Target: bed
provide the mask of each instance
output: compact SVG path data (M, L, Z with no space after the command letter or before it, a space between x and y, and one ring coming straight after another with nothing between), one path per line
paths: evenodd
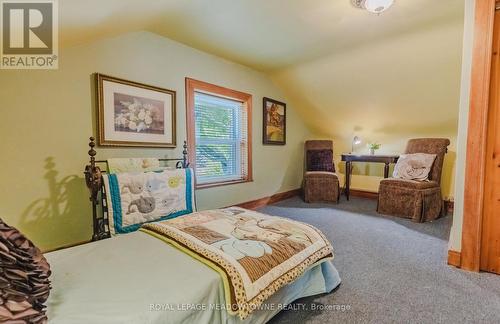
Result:
M221 323L265 323L286 305L299 298L332 291L341 282L338 273L330 261L315 265L297 280L281 289L265 302L261 310L257 310L242 322L237 316L227 314L226 310L217 308L225 303L221 278L218 273L189 256L151 236L140 231L64 250L53 252L46 255L52 270L52 290L47 304L50 323ZM208 310L199 310L203 306Z
M113 209L106 206L112 202L103 201L105 213L100 218L94 204L94 242L67 249L52 252L45 255L51 266L52 291L47 302L47 310L50 323L259 323L265 323L297 298L332 292L340 283L340 278L332 262L332 257L313 259L301 273L290 282L286 282L270 295L265 297L260 305L243 318L227 307L228 294L225 277L208 264L204 263L169 240L159 238L157 233L147 233L164 222L152 223L149 228L112 237L104 230L108 227L107 214ZM93 147L91 140L91 165L85 169L92 171L95 166ZM92 173L87 178L87 185L97 178L96 174ZM91 199L100 195L90 187L91 191ZM199 213L193 213L176 219L187 219ZM186 167L186 151L180 165ZM98 184L102 194L106 189L104 185ZM246 212L243 210L231 210L235 214ZM167 220L164 224L172 224ZM207 217L206 213L201 217Z

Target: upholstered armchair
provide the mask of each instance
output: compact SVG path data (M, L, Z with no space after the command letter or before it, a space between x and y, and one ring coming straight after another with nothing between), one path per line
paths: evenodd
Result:
M437 154L429 173L428 181L422 181L391 178L382 180L379 187L379 191L377 211L382 214L390 215L408 218L415 222L422 222L435 220L442 215L443 207L443 202L440 183L443 166L444 157L447 151L447 147L450 143L449 139L437 138L424 138L420 139L412 139L408 141L405 153L408 154L418 153Z
M305 170L303 184L304 201L309 202L338 202L340 194L340 189L338 177L335 173L335 168L333 156L333 142L328 140L310 140L305 142Z

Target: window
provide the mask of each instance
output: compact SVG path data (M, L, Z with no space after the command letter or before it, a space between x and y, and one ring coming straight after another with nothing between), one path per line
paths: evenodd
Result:
M251 181L251 101L252 97L248 94L187 78L186 86L189 154L190 162L196 173L196 183L198 188L242 182Z

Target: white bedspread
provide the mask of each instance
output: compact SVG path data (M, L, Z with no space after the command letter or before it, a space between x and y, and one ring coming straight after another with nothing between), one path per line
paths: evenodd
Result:
M244 323L264 323L281 310L279 304L288 304L298 298L331 291L341 282L336 270L329 261L314 266L293 283L282 288L266 302L267 310L258 310L243 322L238 317L229 315L224 309L209 308L225 304L222 280L216 272L182 252L151 236L140 231L105 240L46 254L53 272L51 278L53 287L48 302L49 323Z

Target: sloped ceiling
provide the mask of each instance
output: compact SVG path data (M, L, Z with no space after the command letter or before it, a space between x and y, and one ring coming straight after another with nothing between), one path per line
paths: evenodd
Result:
M401 152L408 138L437 136L450 138L453 142L444 167L444 194L453 192L454 145L457 129L462 43L464 0L395 0L394 6L380 16L353 7L348 0L154 0L147 1L128 0L60 0L60 37L62 46L70 46L131 31L144 30L156 33L198 49L268 73L272 79L287 95L290 102L316 136L335 139L337 153L350 150L352 135L362 136L363 144L357 149L366 151L366 142L382 142L382 153ZM357 188L376 190L378 182L357 182ZM372 175L369 169L365 174Z
M312 61L286 68L271 74L274 81L278 84L303 107L307 107L310 112L304 112L304 118L318 134L331 136L337 138L351 138L354 134L363 135L366 141L381 141L396 136L407 138L413 136L455 136L457 128L460 81L462 37L463 23L459 20L380 40L371 41L354 48L334 53Z
M380 16L374 15L353 7L348 0L154 0L150 1L128 0L59 0L60 12L60 35L62 46L69 46L99 38L142 29L154 32L188 45L258 69L267 71L286 67L323 56L347 47L356 46L365 42L405 33L409 31L455 19L463 13L463 0L396 0L394 7Z

